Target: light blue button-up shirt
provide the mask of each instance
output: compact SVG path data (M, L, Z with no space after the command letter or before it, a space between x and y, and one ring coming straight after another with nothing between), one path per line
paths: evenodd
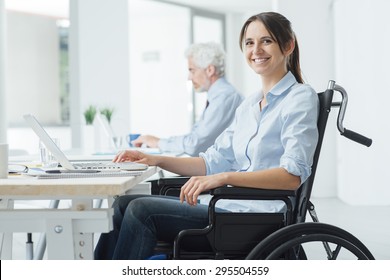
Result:
M292 73L288 72L266 95L267 104L261 112L259 104L263 97L262 93L255 94L247 98L237 110L234 121L217 139L214 145L205 152L200 154L206 164L207 174L214 174L229 171L254 171L282 167L292 174L300 177L302 183L310 176L312 162L318 138L317 122L319 101L316 92L308 85L298 83ZM269 204L266 208L276 211L281 208L270 202L263 201L260 203Z
M231 84L227 82L225 78L220 78L212 84L207 93L208 106L204 111L201 117L193 126L191 132L185 135L172 137L164 139L160 139L159 143L159 147L162 152L169 152L177 154L182 154L184 153L193 156L198 156L200 152L206 151L208 147L214 144L216 139L231 123L234 117L236 108L242 103L243 98Z

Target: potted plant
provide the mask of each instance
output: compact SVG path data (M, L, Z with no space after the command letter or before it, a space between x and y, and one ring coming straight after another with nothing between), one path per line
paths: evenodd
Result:
M92 105L91 105L84 111L84 115L85 119L87 125L92 125L97 111L96 107Z
M102 114L107 118L108 123L112 122L111 121L111 120L114 110L113 108L109 108L108 107L101 109L100 112Z

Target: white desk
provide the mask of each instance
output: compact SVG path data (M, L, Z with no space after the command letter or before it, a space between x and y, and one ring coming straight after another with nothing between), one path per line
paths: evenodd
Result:
M93 199L107 199L111 201L113 197L124 194L141 182L147 179L159 170L155 167L149 167L142 175L133 177L107 177L72 179L37 179L24 176L10 176L6 179L0 179L0 233L4 233L1 239L1 259L12 259L12 233L17 232L42 232L46 233L48 259L93 259L93 232L107 232L112 230L112 218L113 212L111 208L93 208ZM70 209L14 209L14 200L46 200L52 200L71 199L72 205Z

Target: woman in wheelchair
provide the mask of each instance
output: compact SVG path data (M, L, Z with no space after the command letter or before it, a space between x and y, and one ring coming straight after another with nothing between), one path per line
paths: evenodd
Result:
M250 67L260 76L261 88L257 93L247 98L237 110L233 123L219 136L214 145L198 157L180 158L146 154L129 150L118 153L113 162L134 161L154 166L185 176L192 176L181 189L180 198L164 196L140 195L130 195L118 197L114 203L114 230L101 235L95 251L95 259L146 259L152 255L158 240L172 242L180 230L191 228L203 228L208 225L208 206L202 202L202 192L224 185L234 185L252 188L296 190L309 177L314 153L318 138L317 124L318 108L318 98L316 92L308 85L303 83L300 67L298 43L288 19L278 13L268 12L255 15L249 18L242 27L240 35L240 46ZM275 201L261 201L246 205L249 210L258 211L282 211L284 203ZM222 211L234 211L236 206L221 202L218 206Z

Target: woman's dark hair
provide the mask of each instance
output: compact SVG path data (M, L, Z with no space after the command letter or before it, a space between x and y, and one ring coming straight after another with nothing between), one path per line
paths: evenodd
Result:
M290 21L282 15L278 13L274 12L265 12L250 17L244 24L241 30L239 40L240 48L242 51L245 39L245 34L250 23L256 21L262 22L274 40L278 43L280 48L282 52L287 48L292 39L295 43L295 47L293 53L290 55L287 67L289 71L291 71L294 76L299 83L304 83L302 78L299 60L299 49L297 40L295 35L291 27Z

